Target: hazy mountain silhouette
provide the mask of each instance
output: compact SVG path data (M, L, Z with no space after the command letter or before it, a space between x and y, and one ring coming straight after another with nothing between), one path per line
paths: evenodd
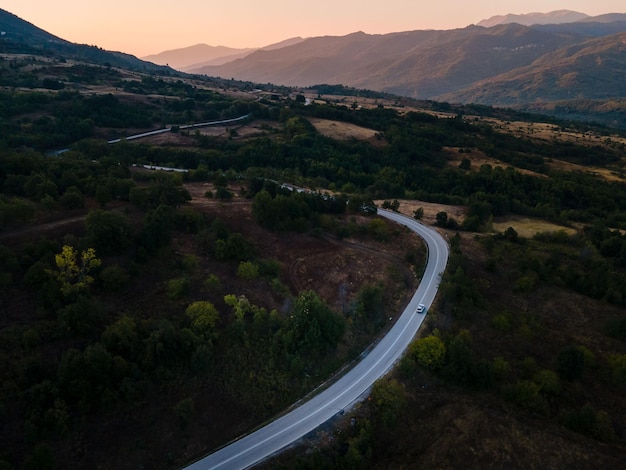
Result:
M207 66L215 66L222 65L240 58L246 57L252 52L259 50L275 50L302 42L304 39L300 37L295 37L260 48L254 49L248 49L238 53L216 57L211 59L206 59L186 66L180 69L181 70L191 73L196 73L197 70Z
M486 27L491 27L503 24L515 23L527 26L546 24L552 24L571 23L589 19L588 15L574 11L568 10L559 10L546 13L541 13L537 12L525 14L517 14L497 15L481 21L476 25Z
M142 57L142 60L150 61L156 64L166 65L179 70L183 70L188 67L195 64L217 60L224 57L241 57L254 50L254 48L240 49L223 46L210 46L206 44L198 44L192 46L164 51L160 53ZM218 62L214 65L219 65L225 62Z
M294 45L271 51L256 51L243 58L218 66L203 67L194 71L212 76L292 86L310 86L321 83L340 84L425 99L433 99L466 89L479 82L485 84L490 79L524 67L528 67L546 55L571 46L580 46L593 39L626 31L626 22L591 22L586 21L567 24L529 27L513 23L488 28L476 26L444 31L415 31L377 35L371 35L359 32L343 36L329 36L310 38ZM597 94L597 89L578 90L590 96ZM530 99L536 99L530 89L526 95ZM554 95L562 95L561 90L554 89ZM541 63L543 70L550 67ZM560 73L566 73L564 64ZM480 96L487 96L488 90Z

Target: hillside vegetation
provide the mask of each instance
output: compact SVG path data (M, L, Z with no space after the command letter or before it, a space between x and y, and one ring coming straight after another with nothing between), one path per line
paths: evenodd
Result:
M0 379L0 466L7 468L179 468L283 411L353 360L389 326L420 279L426 255L421 241L375 215L374 201L435 226L449 238L452 254L437 301L427 314L427 324L393 375L375 385L369 399L271 465L289 468L391 468L434 465L620 467L625 452L626 320L626 186L623 178L626 153L622 138L604 129L553 121L549 126L531 121L539 118L480 106L457 107L385 97L335 96L336 101L317 99L304 91L218 80L150 75L109 66L30 55L4 55L0 97L0 223ZM250 115L245 123L217 129L179 129L182 124ZM108 139L166 126L173 129L164 135L107 144ZM520 230L520 220L534 220L548 228L532 233ZM147 171L142 165L168 167L186 171ZM282 183L310 189L294 192Z

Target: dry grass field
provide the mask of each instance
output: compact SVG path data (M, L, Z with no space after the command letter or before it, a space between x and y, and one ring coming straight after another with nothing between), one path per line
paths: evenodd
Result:
M511 216L505 218L501 218L494 221L492 227L494 232L503 232L509 227L514 228L520 237L530 238L538 233L563 231L570 235L576 233L576 229L571 227L567 227L552 223L541 219ZM466 212L466 208L462 206L447 205L414 200L399 200L400 205L397 211L412 218L416 209L421 208L424 210L424 215L421 220L424 224L433 226L436 222L436 214L440 212L447 212L449 217L455 219L458 223L462 223ZM453 230L437 229L443 233L453 233ZM384 201L378 200L374 202L380 207ZM465 233L463 234L473 236L473 234Z
M338 140L349 140L353 139L360 140L368 140L374 138L378 132L374 130L366 128L349 123L317 118L309 118L309 120L319 133L325 136Z
M538 233L563 231L570 235L576 233L576 229L570 227L566 227L551 223L540 219L536 219L520 217L508 217L493 222L493 230L497 232L503 232L509 227L513 227L520 237L529 238Z

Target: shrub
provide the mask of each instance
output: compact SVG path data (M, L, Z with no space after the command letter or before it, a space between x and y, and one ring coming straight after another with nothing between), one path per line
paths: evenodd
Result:
M371 394L371 401L374 407L375 413L375 418L381 422L386 429L391 429L395 424L406 404L406 393L401 383L394 379L381 379L374 383Z
M618 319L613 319L608 321L605 326L605 330L608 335L626 342L626 318L620 318Z
M173 300L177 300L181 298L187 294L189 287L189 283L188 279L184 277L175 278L168 281L166 291L168 297Z
M618 385L626 385L626 355L614 354L609 359L609 363L611 378L614 383Z
M221 291L222 287L221 281L220 281L219 277L214 274L212 274L208 276L208 277L204 282L204 288L209 292L217 292Z
M519 406L525 408L542 413L547 413L547 403L544 398L540 395L540 386L533 382L526 380L516 382L518 383L504 387L504 393L505 397Z
M556 369L559 375L564 379L571 381L581 378L584 372L585 358L583 351L579 348L574 346L569 346L562 349L557 356Z
M122 268L118 265L114 264L102 270L100 274L99 273L99 278L104 288L111 291L116 291L120 290L125 287L128 283L130 279L129 274Z
M258 265L252 262L248 261L243 261L245 262L240 262L237 272L237 277L244 280L254 280L258 278L259 274L259 269Z
M368 232L378 241L384 242L388 240L389 236L389 230L387 224L383 220L379 219L373 219L368 223L367 228Z
M494 373L495 378L501 380L505 378L510 372L511 368L508 362L502 357L498 356L493 359L492 364L492 369Z
M510 313L506 311L495 315L491 319L491 326L495 329L499 331L506 332L511 332L512 330L511 316Z
M107 255L120 253L131 244L132 232L131 226L129 218L122 213L111 211L96 210L90 212L86 219L87 235L94 247L99 253Z
M276 260L272 259L265 259L260 261L259 266L259 274L265 276L276 277L280 274L281 266L280 262Z
M193 400L190 398L185 398L177 403L173 408L174 411L178 417L179 423L182 429L186 429L188 426L194 414L195 409Z
M603 411L597 411L588 404L579 409L561 413L561 420L565 426L577 432L591 436L599 440L608 440L613 438L615 434L611 420L607 413Z
M183 257L182 264L183 268L185 272L192 273L196 271L199 267L199 260L197 256L190 254L188 254Z
M79 189L75 187L71 187L60 197L59 202L62 206L68 209L80 209L84 207L84 198L82 194Z
M545 395L559 395L561 391L561 386L559 376L552 370L545 369L538 372L534 375L533 380L540 387L540 391Z

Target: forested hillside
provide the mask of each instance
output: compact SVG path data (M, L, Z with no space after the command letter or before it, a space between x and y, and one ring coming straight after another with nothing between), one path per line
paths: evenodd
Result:
M0 101L0 245L0 381L0 466L7 468L178 468L259 425L310 392L363 352L391 323L418 284L427 253L419 240L375 215L375 202L435 225L448 237L453 252L437 302L427 314L427 324L393 376L376 384L369 399L290 453L267 465L308 468L390 468L468 463L525 466L620 466L625 450L626 409L622 398L626 381L626 201L624 137L602 128L579 126L482 107L458 107L364 94L323 99L320 93L235 82L145 75L111 67L19 56L3 57ZM243 124L181 130L181 125L250 115ZM162 127L172 130L156 136L107 144L108 140ZM366 137L340 136L343 128L367 130ZM170 172L147 170L143 165L178 169Z

